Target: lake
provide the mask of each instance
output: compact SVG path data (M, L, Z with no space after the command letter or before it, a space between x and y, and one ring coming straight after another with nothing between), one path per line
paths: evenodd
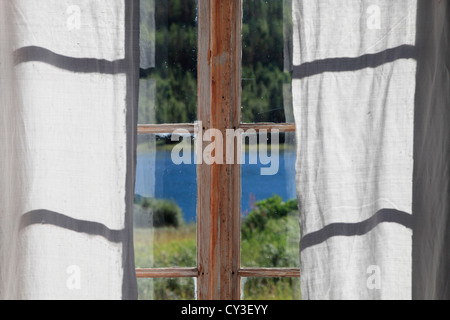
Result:
M173 199L183 211L184 217L187 222L196 222L197 191L196 174L196 165L190 164L175 165L171 158L171 151L163 149L155 152L139 152L137 162L135 193L141 196L162 199ZM266 199L276 194L282 197L284 201L296 198L295 183L295 165L296 155L295 148L286 148L279 151L279 169L277 175L263 176L259 173L261 168L266 168L270 165L263 165L259 160L257 164L248 164L249 152L244 153L247 165L243 163L241 173L242 183L241 207L243 216L250 211L254 202Z

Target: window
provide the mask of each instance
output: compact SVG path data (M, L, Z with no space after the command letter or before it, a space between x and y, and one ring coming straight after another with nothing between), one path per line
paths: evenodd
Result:
M294 185L295 140L290 97L289 43L282 42L289 30L289 0L258 0L219 1L211 0L144 0L141 4L141 46L155 55L141 55L141 66L138 157L135 223L135 244L137 271L141 298L156 299L258 299L266 291L279 290L279 294L264 298L299 299L298 279L300 274L298 266L298 225L295 214L296 206ZM252 145L249 141L263 142L274 138L282 142L275 150L283 155L277 165L276 175L262 176L252 171L267 168L267 163L259 159L251 166ZM256 226L249 219L268 208L274 208L278 215L275 220ZM210 128L223 137L232 132L234 147L238 141L244 141L242 148L230 148L220 144L217 136L209 137ZM285 190L281 196L259 193L256 187L265 184L276 185L281 180ZM172 140L182 141L177 147L183 160L182 164L164 161L173 155L174 145ZM152 167L152 176L148 176L145 166ZM174 228L179 223L185 224L182 230ZM273 156L274 150L267 150L266 156ZM288 251L292 253L290 260L283 254ZM269 50L270 39L277 43ZM185 219L179 219L180 207ZM281 246L273 245L272 240L280 242ZM263 232L256 233L256 228L262 228ZM184 150L193 150L187 156ZM173 252L177 248L176 260Z

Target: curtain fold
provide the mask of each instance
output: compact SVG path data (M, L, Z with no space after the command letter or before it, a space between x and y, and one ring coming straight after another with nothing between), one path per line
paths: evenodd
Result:
M48 0L38 1L22 0L12 1L0 0L1 23L1 134L0 173L1 199L0 296L6 299L135 299L137 295L132 234L132 210L134 194L139 58L139 1L124 1Z
M301 240L300 247L302 296L306 299L382 299L441 298L448 297L448 259L444 249L448 243L449 191L449 132L448 128L449 104L449 1L425 1L293 0L294 59L293 76L293 96L298 145L297 162L297 191L300 209Z
M414 225L413 244L412 293L413 299L450 299L450 255L448 254L450 241L450 107L450 6L449 1L429 1L421 0L418 4L417 27L419 31L416 40L418 68L417 73L417 84L415 98L414 153L413 202L413 217Z

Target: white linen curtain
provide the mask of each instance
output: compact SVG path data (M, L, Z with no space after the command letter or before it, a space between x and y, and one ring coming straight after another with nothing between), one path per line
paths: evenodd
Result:
M449 297L448 255L444 249L448 242L449 198L449 94L450 90L449 51L449 1L385 0L293 0L293 100L298 142L297 164L297 191L300 208L301 241L300 245L302 298L307 299L438 299Z
M293 30L293 115L297 125L298 156L296 164L301 233L301 284L303 299L450 299L449 217L450 139L450 6L447 0L292 0ZM136 134L139 67L151 68L154 63L154 45L139 43L139 0L0 0L0 299L133 299L137 298L132 232L132 217L136 160Z
M134 193L136 128L139 57L139 1L112 0L108 1L92 0L0 0L0 234L0 299L135 299L137 295L132 234L132 210Z

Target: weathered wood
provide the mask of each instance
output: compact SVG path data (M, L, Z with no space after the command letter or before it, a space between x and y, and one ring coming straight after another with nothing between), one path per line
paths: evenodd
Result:
M239 276L248 278L255 277L275 278L290 277L296 278L300 277L300 269L294 268L243 268L239 270Z
M252 129L258 132L262 130L267 130L265 131L269 132L273 130L277 130L280 132L295 132L296 128L295 124L291 123L278 123L280 124L272 123L242 123L241 125L240 123L240 128L244 130L244 131Z
M221 152L212 152L212 164L200 164L198 170L199 199L198 208L198 267L200 272L198 280L198 299L224 300L238 299L240 288L238 272L240 261L239 247L240 231L239 221L240 213L240 165L236 164L226 164L226 145L216 144L215 148L223 148ZM220 131L225 138L227 129L237 129L240 123L240 110L241 24L241 0L229 1L199 0L199 7L199 68L198 117L203 125L203 131L212 128Z
M211 275L210 281L212 289L209 294L209 299L220 300L229 300L231 296L231 248L229 240L232 238L230 221L232 198L230 193L231 171L230 165L216 164L213 159L211 166L211 203L210 207L211 227L211 248L210 255L212 260L209 267ZM212 1L211 2L211 109L211 127L224 133L225 129L231 127L232 78L232 48L231 39L232 1ZM211 157L216 161L220 161L218 152ZM224 147L217 144L216 147Z
M138 134L168 134L172 133L176 130L180 129L188 132L192 134L194 133L195 129L195 124L186 124L179 123L175 124L154 124L138 125Z
M210 234L209 230L211 229L210 208L211 199L210 198L210 191L211 172L209 166L200 161L197 168L197 187L198 191L197 202L197 264L199 272L199 276L197 279L197 296L198 300L206 300L211 298L212 275L210 266L213 262L210 255L211 249ZM198 87L198 110L197 114L198 120L202 122L202 130L207 130L211 128L211 67L210 63L211 53L210 49L211 41L211 0L198 0ZM202 156L205 145L202 139L197 139L200 148L196 152Z
M178 123L174 124L152 124L138 125L138 134L159 134L172 133L176 130L184 130L192 134L196 133L195 132L195 128L196 124L189 124ZM295 124L291 123L244 123L240 124L236 124L235 128L240 128L244 130L244 131L252 129L258 132L262 130L269 132L276 129L280 132L295 132L296 128ZM207 122L205 126L203 123L203 128L210 127Z
M238 150L234 147L234 164L232 167L232 180L230 183L232 196L231 221L232 234L231 245L231 294L230 296L232 300L241 300L241 278L238 273L241 266L241 166L238 160ZM239 128L241 123L241 94L242 88L241 84L242 78L242 0L230 1L233 3L232 24L232 31L231 38L232 46L231 50L232 58L232 84L232 97L231 110L232 114L231 125L234 129ZM240 143L242 141L241 137L238 137Z
M193 278L199 276L199 270L196 268L151 268L147 269L136 269L136 274L137 278ZM240 277L265 277L270 278L291 277L296 278L300 277L300 269L296 268L243 268L238 270L237 275Z
M197 268L155 268L151 269L136 269L136 277L139 278L191 278L198 277L199 272Z

